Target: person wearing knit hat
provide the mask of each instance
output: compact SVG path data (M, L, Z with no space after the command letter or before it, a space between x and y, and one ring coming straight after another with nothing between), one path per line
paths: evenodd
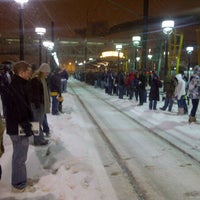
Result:
M45 63L42 63L37 71L40 72L45 72L50 73L50 68L49 64Z
M38 70L34 73L32 79L30 80L29 87L29 97L33 114L34 120L35 121L39 122L40 126L40 131L39 136L34 136L34 145L38 146L39 145L44 145L48 144L48 140L45 140L42 128L42 125L45 119L45 115L50 112L50 97L46 79L50 71L50 66L46 63L42 63Z

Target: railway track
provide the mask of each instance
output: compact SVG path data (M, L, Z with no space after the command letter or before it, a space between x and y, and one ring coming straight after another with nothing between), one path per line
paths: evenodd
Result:
M133 161L129 162L129 160L137 160L138 158L135 159L135 155L129 154L129 156L124 156L121 150L126 149L123 147L121 147L120 141L115 141L115 138L109 134L109 126L105 125L111 123L112 125L111 118L105 119L106 117L102 120L102 115L95 109L94 102L97 108L103 103L103 107L107 105L112 111L110 111L114 113L124 119L124 121L128 121L133 124L133 127L138 126L137 130L138 129L143 131L140 131L147 135L148 133L148 140L157 141L161 142L164 147L162 151L167 151L166 155L171 154L176 154L177 157L184 157L183 159L187 160L186 164L179 164L179 166L183 166L187 168L191 166L195 166L195 170L200 168L199 164L200 162L197 156L194 155L187 151L186 149L176 145L172 140L168 138L159 133L164 131L167 136L167 132L161 129L153 130L146 126L144 122L141 118L137 119L127 112L106 100L106 98L103 98L100 93L82 83L76 82L72 84L71 83L70 87L72 91L76 96L78 100L88 114L92 123L97 127L98 133L103 140L106 145L120 167L122 172L137 195L137 200L153 200L172 199L168 193L167 195L168 190L162 189L164 188L158 189L159 181L157 180L156 186L151 186L152 180L146 185L147 178L150 172L144 172L144 178L141 180L135 172L139 174L141 173L139 169L135 170L133 166L137 165L137 161ZM192 192L184 192L173 199L191 199L190 196L194 196L200 199L200 191L196 190L195 187L188 190ZM155 167L151 161L151 165L145 164L146 168L150 169ZM113 124L111 128L113 133L115 124ZM98 99L99 105L97 105L96 99ZM183 144L189 148L188 144ZM167 168L167 173L171 172ZM177 140L173 137L173 141ZM165 184L169 186L169 183ZM180 162L183 163L182 159Z

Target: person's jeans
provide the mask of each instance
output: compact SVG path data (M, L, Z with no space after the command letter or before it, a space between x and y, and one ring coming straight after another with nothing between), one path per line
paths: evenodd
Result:
M198 107L199 101L199 99L192 99L192 107L190 115L193 117L195 117L196 116L196 112Z
M149 100L149 109L151 110L153 110L151 109L156 110L157 102L156 100Z
M27 158L29 144L29 140L28 137L25 136L11 135L10 136L13 146L12 165L12 181L11 179L12 186L13 186L18 189L22 189L26 187L27 182L27 178L26 163L25 165Z
M123 99L124 91L124 85L118 85L119 93L119 98L122 99Z
M178 104L178 108L183 108L184 110L184 114L187 114L188 112L187 104L186 103L185 96L184 95L182 96L181 97L177 102Z
M62 92L66 92L67 90L67 79L61 79L61 88Z
M52 96L52 113L53 115L57 115L58 113L58 103L59 103L57 99L57 96Z
M42 127L41 127L43 123L44 119L44 108L43 103L42 105L41 103L39 108L36 108L34 104L31 104L32 114L33 112L33 117L35 122L39 122L40 127L40 131L38 136L34 136L34 144L40 143L40 142L44 140L44 136L43 134Z
M166 110L168 106L168 111L171 111L173 106L173 99L171 98L167 98L166 96L164 104L163 109Z
M47 119L47 115L45 113L44 115L44 119L42 124L43 130L43 132L48 133L49 133L49 127Z
M133 93L133 97L134 95L137 102L138 101L139 91L134 89Z
M145 101L145 90L140 88L139 89L139 104L142 105L143 105L143 104Z

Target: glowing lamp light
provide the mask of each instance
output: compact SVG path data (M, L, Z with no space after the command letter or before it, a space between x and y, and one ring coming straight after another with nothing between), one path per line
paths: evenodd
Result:
M139 45L141 40L141 36L133 36L132 39L133 44L136 46L138 46Z
M22 6L30 0L15 0L15 2L20 4L21 6L22 9L24 7Z
M149 54L148 55L148 59L150 59L151 60L153 55Z
M137 62L141 61L140 60L140 57L136 57Z
M189 46L186 48L187 53L190 54L193 52L194 48L195 47Z
M167 34L171 34L173 30L174 26L174 21L172 20L166 20L162 22L162 28L164 33Z
M53 50L54 46L54 43L50 41L43 41L43 46L49 50Z
M121 44L117 44L116 46L116 50L119 51L122 49L122 45Z
M35 30L36 33L40 35L44 35L46 33L46 29L41 27L36 27Z
M121 52L118 53L117 51L104 51L106 52L102 52L101 58L110 57L118 57L119 56L121 58L125 57L123 56L125 55Z

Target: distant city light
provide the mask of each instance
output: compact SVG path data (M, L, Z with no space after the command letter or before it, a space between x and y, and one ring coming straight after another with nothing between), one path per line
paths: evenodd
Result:
M109 57L118 57L118 53L120 58L124 58L124 54L122 52L114 51L104 51L106 52L102 52L101 56L102 58Z

